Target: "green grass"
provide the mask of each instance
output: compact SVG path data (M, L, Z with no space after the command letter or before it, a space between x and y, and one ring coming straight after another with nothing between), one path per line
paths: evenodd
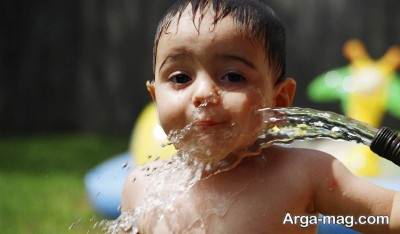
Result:
M92 226L102 217L97 216L90 206L86 197L83 181L83 177L88 170L104 160L127 149L127 139L91 136L66 135L68 136L60 136L25 138L0 138L0 233L38 233L42 234L53 233L99 233L99 230L93 230Z

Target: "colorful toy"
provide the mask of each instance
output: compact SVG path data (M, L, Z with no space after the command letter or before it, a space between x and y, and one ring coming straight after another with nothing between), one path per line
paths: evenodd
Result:
M376 61L370 58L363 45L359 40L349 40L344 47L344 55L351 61L350 65L327 72L317 77L310 85L308 91L310 97L313 101L322 102L328 102L337 100L341 101L343 112L350 117L369 124L375 127L379 127L386 110L394 116L400 119L400 74L395 72L396 68L400 65L400 47L396 46L390 48L382 58ZM343 161L355 174L367 176L375 176L380 174L379 159L367 147L361 146L355 146L352 151Z
M156 107L154 103L150 103L144 109L139 116L134 128L132 136L131 135L130 151L132 155L135 155L134 160L136 165L142 165L150 161L158 159L168 159L177 152L173 146L174 145L165 145L168 141L167 136L160 125L158 119Z

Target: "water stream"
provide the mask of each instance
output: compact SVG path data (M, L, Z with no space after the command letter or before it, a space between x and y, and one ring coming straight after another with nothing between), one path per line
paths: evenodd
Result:
M323 138L353 142L370 146L371 143L378 129L371 127L364 123L358 121L333 112L322 111L306 108L290 107L292 108L265 108L259 110L263 117L264 126L262 132L259 136L259 141L263 148L275 143L289 144L295 140L305 140Z

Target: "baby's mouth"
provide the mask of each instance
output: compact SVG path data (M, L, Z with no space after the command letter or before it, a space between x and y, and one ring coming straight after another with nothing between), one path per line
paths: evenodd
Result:
M194 125L197 126L205 127L209 127L223 124L225 122L221 121L218 121L210 119L202 119L194 121Z

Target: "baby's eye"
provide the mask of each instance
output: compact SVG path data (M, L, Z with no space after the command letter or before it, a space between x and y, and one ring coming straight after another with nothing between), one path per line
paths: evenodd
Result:
M191 81L191 79L188 75L181 73L179 74L177 74L170 77L169 80L170 81L177 84L185 84Z
M237 83L246 81L246 78L240 74L235 72L228 72L230 73L226 73L221 79L223 81L227 81L233 83Z

